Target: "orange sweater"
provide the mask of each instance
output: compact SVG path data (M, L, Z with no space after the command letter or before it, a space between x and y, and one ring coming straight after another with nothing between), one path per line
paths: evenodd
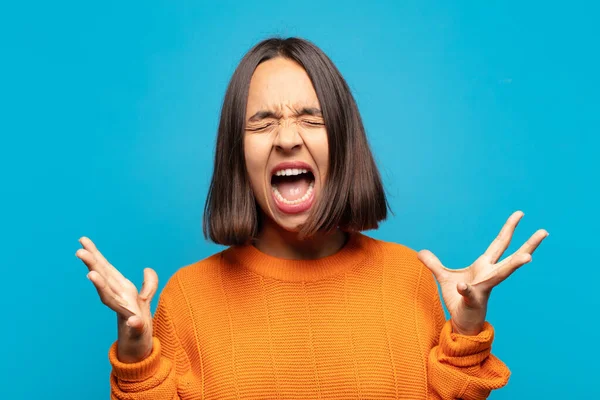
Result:
M506 385L510 373L506 366L490 353L494 330L487 322L479 335L470 337L452 333L450 323L446 320L432 273L417 259L416 252L404 246L377 240L356 232L338 253L322 259L306 261L277 259L262 253L253 246L231 247L206 259L181 269L168 281L161 295L154 318L154 346L151 355L140 363L128 364L119 362L116 356L116 342L110 349L109 358L113 368L111 376L111 398L123 400L222 399L485 399L491 390Z

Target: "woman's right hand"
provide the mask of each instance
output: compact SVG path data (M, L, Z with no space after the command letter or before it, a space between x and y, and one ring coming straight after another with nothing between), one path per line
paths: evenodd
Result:
M124 363L134 363L144 360L152 351L152 316L150 307L152 299L158 287L158 278L156 272L148 267L144 271L144 282L139 293L135 285L127 279L113 266L107 261L89 238L83 236L79 241L84 248L76 251L76 256L83 261L90 271L87 276L95 286L102 302L117 314L118 330L117 358Z

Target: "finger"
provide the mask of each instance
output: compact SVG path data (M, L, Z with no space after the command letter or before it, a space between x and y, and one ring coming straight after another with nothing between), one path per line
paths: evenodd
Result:
M131 316L136 314L132 307L126 300L114 293L107 281L101 274L96 271L91 271L87 276L89 280L93 283L103 304L104 304L116 312L119 313L128 318Z
M508 247L512 238L514 231L524 214L522 211L516 211L510 216L497 236L484 253L484 255L492 264L497 262Z
M514 257L518 255L522 256L522 258L516 261L524 261L519 267L531 261L531 255L537 248L545 238L549 236L548 231L541 229L535 233L526 241L524 245L511 255L495 265L494 266L494 270L505 269L507 265L512 262Z
M90 270L94 270L100 273L115 293L120 293L129 282L115 267L111 265L97 249L93 242L88 237L81 237L80 242L85 248L77 250L76 255L79 258L87 265Z
M102 270L102 266L98 262L96 258L90 251L83 249L78 249L75 254L87 267L91 271L95 270L99 272Z
M139 295L140 299L146 302L151 302L152 299L158 287L158 278L157 274L153 269L149 268L144 268L144 281Z
M490 290L506 279L513 273L522 266L530 262L532 259L531 255L527 253L523 253L517 254L515 253L496 265L494 269L479 283L483 288L485 290Z
M111 291L115 293L120 293L123 289L122 285L117 278L114 277L112 272L101 266L98 262L96 258L92 253L84 249L80 249L76 252L76 256L81 259L91 272L93 271L101 276L103 284L107 284ZM89 273L88 276L89 279Z
M436 279L440 283L445 280L448 270L441 262L431 251L427 250L422 250L417 253L418 258L433 274Z
M532 254L538 247L545 238L549 236L549 234L545 229L540 229L533 234L515 253L517 254L524 253Z
M118 270L111 265L108 261L97 248L93 242L89 238L85 237L80 237L79 241L84 248L86 250L93 254L99 264L103 267L111 270L122 276Z
M110 308L117 312L121 312L122 310L126 310L135 315L135 311L131 310L128 301L113 291L106 278L96 271L91 271L87 276L88 278L94 285L102 302Z
M105 264L109 264L105 257L100 252L95 245L92 240L87 237L84 236L79 239L80 244L84 247L84 249L88 251L94 255L98 261L99 262Z

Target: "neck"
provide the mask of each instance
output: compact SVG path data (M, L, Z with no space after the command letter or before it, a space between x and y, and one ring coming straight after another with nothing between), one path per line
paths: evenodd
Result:
M311 237L303 239L299 239L297 232L291 232L286 230L267 218L265 218L261 231L253 243L256 248L264 253L277 258L296 260L302 260L317 259L329 256L338 252L345 244L349 236L338 229L330 233L323 233L319 232Z

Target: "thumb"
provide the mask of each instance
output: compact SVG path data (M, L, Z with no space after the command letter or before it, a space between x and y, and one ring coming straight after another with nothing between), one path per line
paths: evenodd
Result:
M149 321L137 315L133 315L126 320L126 324L129 328L131 337L138 338L142 336L150 329L151 329L152 325L151 321Z
M437 281L441 283L446 272L446 269L441 262L431 251L427 250L422 250L417 253L418 258L433 274Z
M149 268L144 268L144 281L141 290L139 294L140 299L145 302L150 303L153 297L157 290L158 286L158 278L157 274L153 269Z
M135 331L139 331L141 332L144 326L144 321L141 317L137 315L133 315L126 320L126 325L135 330Z
M461 282L457 284L457 289L458 293L462 296L466 304L474 304L476 301L474 293L472 286L464 282Z

